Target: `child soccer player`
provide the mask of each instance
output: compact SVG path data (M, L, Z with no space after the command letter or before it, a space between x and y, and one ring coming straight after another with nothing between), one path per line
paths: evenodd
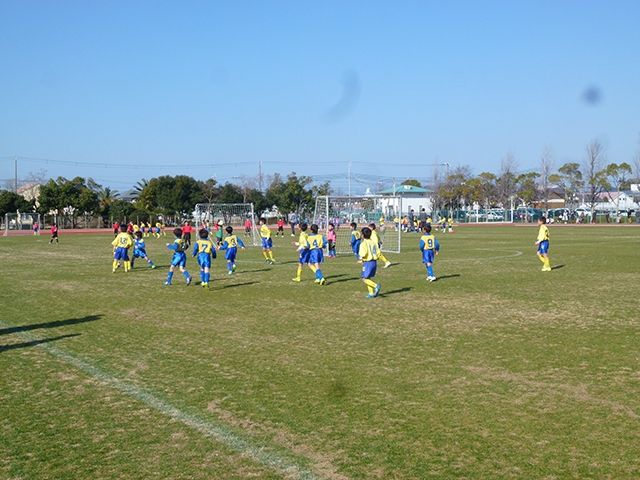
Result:
M268 226L265 218L260 218L259 223L260 227L259 232L262 239L263 254L266 260L267 264L271 264L271 265L275 263L274 257L272 251L272 245L271 232Z
M543 263L542 271L544 272L551 271L550 262L548 257L549 241L549 230L546 224L546 219L543 215L538 219L539 231L538 236L535 245L538 245L538 249L537 254L540 259Z
M34 222L33 225L33 234L35 235L39 235L39 226L37 222Z
M224 235L223 230L223 220L218 220L216 224L216 243L219 248L223 243L223 239Z
M235 261L237 253L237 247L240 246L245 251L245 247L241 239L240 239L235 235L233 233L233 227L229 226L226 229L227 235L222 245L219 249L222 250L226 250L225 258L227 262L228 271L228 275L231 275L236 269Z
M328 224L327 234L328 250L328 254L329 258L336 258L336 242L337 238L333 222Z
M371 240L371 229L365 226L362 230L362 238L360 244L358 253L360 260L363 264L361 277L363 281L367 286L369 292L366 298L375 298L379 293L381 288L381 284L377 284L371 279L375 276L377 268L377 261L379 257L379 248L378 244Z
M352 246L352 250L355 256L358 261L360 260L359 254L359 250L361 242L361 234L357 229L357 225L354 221L350 224L351 232L351 236L350 245Z
M327 241L325 237L318 233L319 228L317 224L312 224L310 227L311 233L307 237L307 248L309 251L309 264L315 266L315 273L316 277L315 282L323 286L326 282L325 279L320 268L320 263L323 263L323 249L327 246Z
M215 249L212 242L208 239L209 233L206 228L202 228L199 232L199 239L195 242L192 254L194 258L197 254L197 259L200 269L201 285L207 290L209 290L210 271L211 263L211 258L216 258Z
M49 244L52 244L53 240L55 239L57 245L59 243L58 236L58 227L56 223L54 223L51 228L51 238Z
M119 262L122 261L124 265L124 271L127 272L131 269L130 259L128 254L128 250L133 244L133 240L131 236L127 231L127 227L123 224L120 228L120 232L118 235L112 242L114 249L114 257L112 271L114 274L119 266Z
M379 246L378 253L378 258L384 262L385 262L383 268L387 268L392 265L383 254L380 248L381 248L382 243L377 235L375 223L372 222L369 227L371 231L371 240L375 242Z
M153 263L148 257L146 251L146 245L143 239L143 233L139 231L140 232L136 232L135 237L136 237L133 244L134 249L133 258L131 262L131 268L134 268L134 263L136 258L142 258L147 261L152 269L155 269L156 267Z
M174 251L174 252L170 268L168 274L167 281L163 284L170 287L174 270L176 266L177 266L186 278L186 286L190 285L192 278L185 268L187 259L185 251L186 247L185 241L182 237L182 228L176 228L173 230L174 236L174 242L165 244L168 248Z
M422 229L423 234L420 240L419 246L422 253L422 263L425 264L428 273L427 280L431 282L436 280L432 267L435 255L437 255L440 247L440 245L436 238L431 233L431 225L427 224Z
M252 223L250 218L247 218L245 224L245 237L250 237L251 235L251 233Z
M301 275L304 265L307 264L315 274L316 269L315 266L309 263L309 257L310 251L307 247L307 241L308 235L307 230L308 226L304 221L297 225L300 230L299 242L291 242L295 245L298 246L297 250L299 253L299 263L297 271L297 277L292 279L295 282L301 282Z
M277 231L275 235L277 238L278 234L281 234L282 237L284 237L284 219L281 217L279 217L277 223Z

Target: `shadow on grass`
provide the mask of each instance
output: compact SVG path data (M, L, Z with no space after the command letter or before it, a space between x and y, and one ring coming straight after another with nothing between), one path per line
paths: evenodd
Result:
M409 287L405 287L401 289L391 290L393 291L384 292L384 291L379 294L380 297L386 297L386 296L395 294L404 293L409 291L412 289Z
M336 275L331 277L327 277L328 280L331 280L331 283L340 283L352 281L359 281L361 277L350 277L336 280L332 280L332 278L336 278L344 276L346 276L346 274L339 274L341 275Z
M254 281L253 282L249 282L234 284L222 286L220 289L225 289L238 287L256 284L260 282Z
M554 266L553 265L552 270L557 270L565 267L564 263L563 265L562 263L561 265Z
M51 338L39 340L36 340L28 342L9 345L0 345L0 353L11 350L15 349L32 347L38 345L60 340L73 337L79 336L82 334L69 334Z
M459 274L453 274L449 275L439 276L437 278L438 281L444 279L459 277L462 276Z
M248 270L239 270L234 274L240 274L255 273L260 272L271 271L271 269L269 268L262 268L264 269Z
M80 324L83 323L99 320L104 316L102 315L91 315L86 317L55 321L37 324L5 328L0 330L0 336L19 332L23 332L32 330L41 329L55 328L63 326Z

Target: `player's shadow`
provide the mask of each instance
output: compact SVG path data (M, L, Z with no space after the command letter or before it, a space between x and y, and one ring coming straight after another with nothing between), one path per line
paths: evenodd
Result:
M283 265L297 264L300 262L296 261L279 261L278 264Z
M21 343L9 345L0 345L0 353L11 350L31 347L64 339L73 337L80 336L80 334L70 334L46 339L36 340L28 342Z
M565 265L563 264L559 265L557 265L552 267L552 270L557 270L565 267Z
M91 315L86 317L55 321L36 324L5 328L0 330L0 336L10 334L29 331L31 330L55 328L69 325L73 325L100 320L104 315Z
M239 274L256 273L260 272L271 271L271 269L267 268L262 268L264 269L248 270L242 270L235 273L236 275Z
M439 276L437 278L438 281L444 279L459 277L462 276L459 274L453 274L449 275Z
M344 277L348 275L346 274L337 274L339 275L334 275L326 277L332 284L335 283L341 283L351 281L357 281L361 278L357 277L342 278L340 279L334 280L335 278Z
M386 292L382 292L378 295L381 297L385 297L391 295L408 292L413 288L409 287L404 287L404 288L393 290Z
M225 289L238 287L251 285L259 283L260 282L254 281L253 282L249 282L234 284L226 285L221 287L221 289Z

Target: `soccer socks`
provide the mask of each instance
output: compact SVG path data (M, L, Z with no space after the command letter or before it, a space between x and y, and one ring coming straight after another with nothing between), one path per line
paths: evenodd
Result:
M173 271L169 271L168 274L167 280L167 284L171 284L172 279L174 271L173 273Z
M299 265L297 271L297 278L300 279L301 279L302 269L303 269L301 265Z
M323 278L323 276L321 270L318 268L315 273L316 279L318 280L322 280Z
M209 272L205 272L207 273L204 273L204 282L205 284L209 284L210 277L210 273Z
M147 259L148 262L151 267L153 267L154 266L153 262L149 259ZM132 262L132 266L133 268L133 264Z
M129 261L124 261L124 271L127 272L131 269L131 262Z
M315 273L316 273L317 269L315 266L316 265L309 264L310 269Z
M263 253L264 256L267 261L269 260L269 256L266 250L264 250Z
M367 285L369 294L372 295L374 294L375 289L377 285L375 282L369 279L363 279L364 283Z
M432 266L427 266L427 268L428 276L433 277L434 275L433 269Z
M379 259L382 261L386 264L389 261L384 256L380 250L378 248L379 255Z
M233 267L232 262L227 262L228 272L231 273L233 272Z
M270 260L273 262L275 261L274 258L272 251L267 252L269 253Z
M112 267L114 273L118 267L118 262L117 260L113 260L113 262Z
M548 258L547 256L545 259L545 264L548 269L551 270L550 263L549 259Z

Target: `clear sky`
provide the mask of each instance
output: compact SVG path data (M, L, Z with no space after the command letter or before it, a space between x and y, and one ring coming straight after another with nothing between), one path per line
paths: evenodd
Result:
M0 179L14 178L14 156L18 156L18 177L44 169L49 177L90 177L123 193L142 178L186 174L202 180L214 176L221 183L257 175L260 161L264 175L295 173L333 182L335 188L346 194L348 171L354 175L353 194L366 187L410 177L425 180L432 176L434 164L469 165L476 175L484 171L498 173L501 159L511 150L522 171L538 168L545 145L554 149L556 168L569 161L581 162L586 145L593 139L601 140L610 162L630 162L639 147L640 121L640 1L626 1L336 1L58 1L0 0Z

